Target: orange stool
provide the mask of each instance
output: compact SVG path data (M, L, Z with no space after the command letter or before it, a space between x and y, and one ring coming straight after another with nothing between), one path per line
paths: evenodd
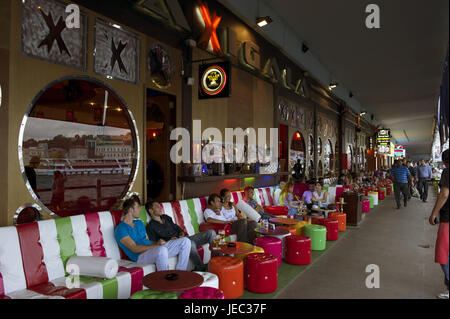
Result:
M334 213L329 213L328 216L329 219L334 219L338 221L338 231L345 231L346 229L346 214L344 213L336 212L332 212Z
M297 229L295 227L289 226L277 226L277 228L285 229L289 231L290 233L290 235L296 235L297 233Z
M244 287L244 263L241 259L228 256L223 256L219 257L212 257L208 265L208 271L217 275L219 279L219 289L223 291L226 299L235 299L243 295Z

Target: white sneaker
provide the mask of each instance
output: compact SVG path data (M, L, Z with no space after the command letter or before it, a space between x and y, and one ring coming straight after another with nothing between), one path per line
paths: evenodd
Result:
M449 299L449 290L446 290L448 291L442 293L438 295L437 294L437 298L442 299Z

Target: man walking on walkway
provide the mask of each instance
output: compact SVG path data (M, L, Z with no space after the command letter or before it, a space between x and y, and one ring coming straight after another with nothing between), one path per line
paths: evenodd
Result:
M420 194L420 198L424 201L422 202L427 202L428 192L428 184L432 177L432 171L431 167L427 164L426 165L425 160L421 159L420 164L417 168L418 182L418 189Z
M394 192L395 198L397 205L397 209L400 209L401 206L400 201L400 192L403 193L404 205L406 208L409 195L409 191L408 178L411 175L408 168L402 164L400 160L396 160L393 167L391 171L391 176L394 182Z
M415 181L417 177L417 172L416 167L414 167L412 162L411 161L407 161L407 166L410 172L411 176L411 178L409 182L409 195L408 199L411 199L412 193L412 189L415 185Z
M435 248L435 262L440 264L445 276L445 284L447 287L447 291L438 295L437 297L443 299L449 299L449 225L449 203L448 199L449 191L449 151L448 149L442 153L442 160L446 167L441 176L440 185L440 192L436 201L435 205L429 218L430 225L435 225L438 214L440 223L437 236Z

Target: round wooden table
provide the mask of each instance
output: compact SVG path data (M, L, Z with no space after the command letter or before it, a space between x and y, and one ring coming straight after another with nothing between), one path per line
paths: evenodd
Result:
M255 232L265 236L281 236L286 235L290 233L287 229L277 228L274 229L276 230L271 229L267 230L267 231L263 229L255 228Z
M254 246L251 244L243 242L227 242L227 243L219 245L219 249L215 250L212 250L213 252L222 254L227 255L236 255L245 254L250 252L254 250ZM237 245L234 247L230 247L229 248L228 243L234 243Z
M272 223L280 225L288 225L288 226L297 224L300 221L296 219L284 218L271 218L269 221Z
M173 270L168 270L166 271L157 271L149 274L145 276L142 280L143 285L152 290L167 292L173 292L182 291L198 287L202 284L204 280L202 276L194 272L189 271ZM170 280L165 277L171 274L176 274L178 277L174 280Z

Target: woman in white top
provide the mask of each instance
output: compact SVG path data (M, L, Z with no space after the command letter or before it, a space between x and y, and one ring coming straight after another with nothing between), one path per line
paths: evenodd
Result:
M208 208L204 212L204 216L206 221L211 223L230 224L231 228L231 233L237 235L237 241L244 242L253 243L253 241L256 237L255 229L257 226L256 222L252 221L247 221L245 216L240 214L236 215L237 211L234 207L230 208L229 199L224 210L224 204L220 196L216 194L211 194L208 199ZM229 190L224 190L223 192L226 196Z
M326 208L327 206L327 192L323 190L322 189L322 184L320 183L316 183L315 188L315 190L312 195L312 200L313 204L319 205L322 208Z

